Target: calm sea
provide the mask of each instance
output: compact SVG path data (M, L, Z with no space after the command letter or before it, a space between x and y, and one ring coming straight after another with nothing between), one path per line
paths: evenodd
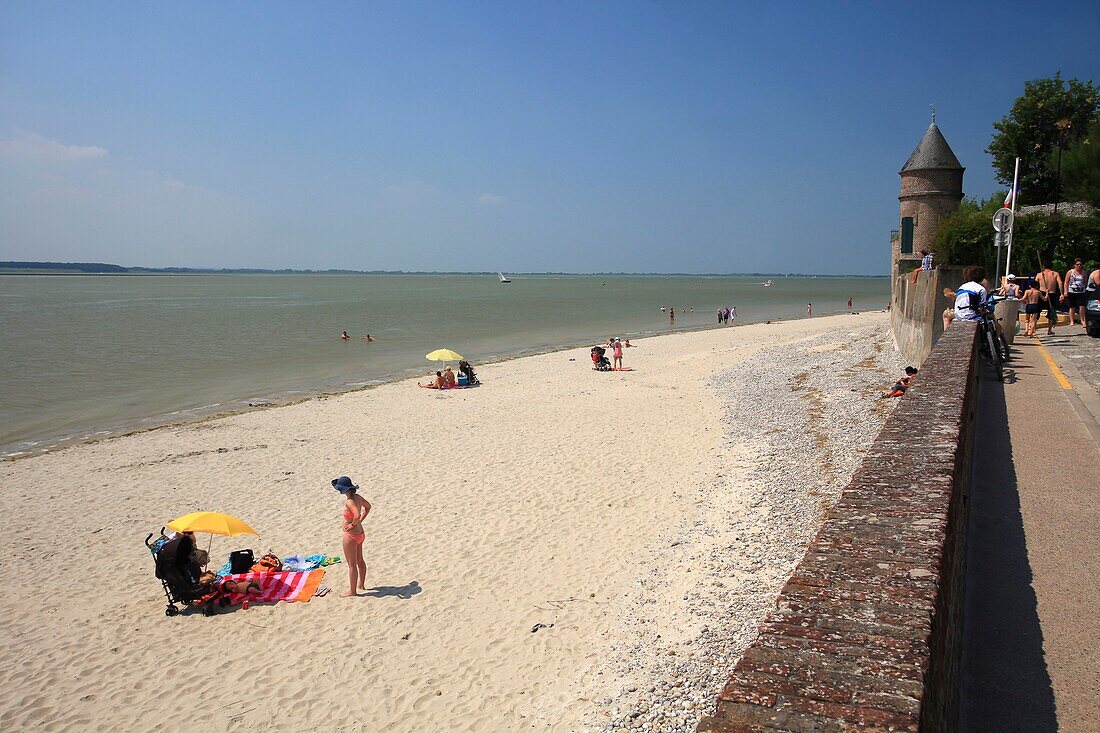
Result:
M762 287L762 277L638 276L515 276L511 284L500 284L495 276L441 275L217 275L127 276L0 276L0 456L31 451L83 437L161 423L263 400L277 401L429 373L433 366L423 358L428 351L445 345L476 363L608 339L611 334L631 337L714 325L716 307L736 305L738 323L803 316L810 300L817 315L843 311L850 296L858 309L883 308L890 290L887 278L773 278L773 287ZM676 308L674 327L659 307ZM338 336L345 328L353 338L345 343ZM360 340L367 332L378 339L374 344Z

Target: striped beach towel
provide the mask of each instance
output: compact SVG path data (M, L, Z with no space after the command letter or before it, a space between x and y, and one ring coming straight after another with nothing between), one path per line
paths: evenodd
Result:
M319 568L312 571L238 574L226 576L231 581L256 581L260 583L262 594L247 596L251 602L261 603L282 601L293 602L309 602L322 582L325 570ZM231 604L239 604L246 598L246 594L232 593L228 595Z

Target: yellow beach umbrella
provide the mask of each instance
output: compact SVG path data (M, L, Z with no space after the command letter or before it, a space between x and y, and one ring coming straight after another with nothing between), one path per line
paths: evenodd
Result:
M191 513L178 518L168 523L167 527L177 532L191 532L215 534L231 537L246 534L259 535L256 531L243 521L225 513L200 511Z
M449 349L443 348L442 349L438 349L426 355L427 360L446 362L449 361L460 361L464 358L459 354Z

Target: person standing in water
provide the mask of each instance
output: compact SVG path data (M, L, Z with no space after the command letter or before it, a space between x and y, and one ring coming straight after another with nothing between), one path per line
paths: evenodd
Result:
M812 302L808 303L806 311L807 316L812 316Z
M674 307L669 306L669 317L670 324L671 326L674 322L675 318L675 312Z
M851 313L853 305L853 301L851 297L850 296L847 302L847 309L849 313Z
M350 587L341 597L356 597L359 590L365 590L365 582L366 566L363 554L363 544L365 540L365 534L362 523L371 510L371 504L364 498L357 494L358 488L346 475L331 481L332 486L346 498L343 514L343 524L342 547L348 567Z

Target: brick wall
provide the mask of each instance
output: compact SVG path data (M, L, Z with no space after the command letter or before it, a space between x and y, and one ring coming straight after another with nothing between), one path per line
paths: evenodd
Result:
M936 231L942 218L957 210L963 196L962 191L963 170L918 170L901 173L900 206L900 218L910 217L914 218L914 255L922 249L933 250L932 245Z
M978 367L974 324L955 322L940 339L908 394L902 398L776 601L776 607L761 624L758 637L739 660L718 699L714 713L700 721L698 732L895 730L948 732L956 729L958 676L965 553L965 532Z

